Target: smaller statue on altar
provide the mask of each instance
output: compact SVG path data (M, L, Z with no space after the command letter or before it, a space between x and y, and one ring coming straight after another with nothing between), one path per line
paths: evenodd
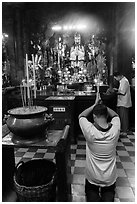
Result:
M64 67L64 63L66 58L67 52L66 54L67 50L67 46L63 40L63 38L61 37L59 37L58 42L58 48L57 46L58 54L58 63L59 71L61 67L62 69Z

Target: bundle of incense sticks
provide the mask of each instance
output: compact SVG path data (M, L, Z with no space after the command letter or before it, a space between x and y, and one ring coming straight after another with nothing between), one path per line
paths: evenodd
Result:
M99 93L100 83L99 75L98 74L97 81L97 93Z
M26 106L25 103L23 90L23 86L21 84L20 86L21 96L23 108Z
M26 54L26 69L27 83L27 96L29 102L30 97L29 84L29 74L28 61L28 54Z
M32 57L33 69L33 73L34 87L34 99L36 99L36 80L35 69L35 65L36 57L34 61L34 55L32 53ZM36 54L36 56L37 56L37 55Z
M26 54L26 75L27 81L25 84L25 80L22 80L22 84L20 85L20 89L21 93L22 103L23 107L28 106L30 109L33 106L34 102L34 101L36 98L36 74L35 72L36 68L36 64L37 64L41 67L39 64L39 63L41 59L41 55L39 58L37 54L36 54L35 58L33 54L31 55L32 57L33 74L33 82L34 88L32 89L31 79L29 77L29 67L28 58L28 54ZM27 92L26 90L27 87ZM33 93L34 90L34 95Z
M26 88L27 87L25 83L25 80L22 80L23 85L22 89L23 88L22 94L23 92L24 105L27 106L27 101Z
M31 91L32 93L31 89L31 85L29 88L29 93L30 97L28 100L27 95L28 97L27 93L26 88L28 89L28 86L26 82L25 84L25 80L22 80L22 84L20 84L20 88L21 94L22 104L24 108L28 106L31 107L33 104L33 97Z
M32 90L31 81L31 79L29 79L29 73L28 58L28 54L26 54L26 72L27 82L25 83L24 79L22 82L24 83L20 85L21 96L22 100L23 107L28 106L30 109L33 105L33 100L36 99L36 82L35 67L35 63L37 60L38 57L37 54L34 61L34 55L32 54L33 71L33 79L34 89ZM34 90L34 99L33 96L33 91ZM27 88L27 93L26 90L26 86Z

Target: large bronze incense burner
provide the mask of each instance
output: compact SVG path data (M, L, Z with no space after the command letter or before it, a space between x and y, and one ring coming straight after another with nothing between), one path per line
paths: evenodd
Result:
M33 67L32 65L33 72L33 76L30 75L30 67L28 61L28 54L26 54L26 76L27 80L23 79L20 85L20 90L22 103L23 107L19 107L9 110L8 113L9 115L6 122L8 127L10 131L13 136L12 138L13 142L26 144L27 143L33 143L40 140L41 139L46 137L47 129L51 121L53 120L52 115L48 115L46 112L47 108L42 106L38 106L34 105L36 101L35 102L36 96L36 82L35 73L36 69L34 57L33 53L32 56Z
M32 139L37 137L38 138L44 137L45 135L50 122L53 120L51 115L49 115L46 113L47 109L46 107L38 106L31 106L31 108L27 107L20 107L9 110L8 113L9 114L8 118L6 122L9 129L13 135L19 136L20 138L27 139L31 138Z

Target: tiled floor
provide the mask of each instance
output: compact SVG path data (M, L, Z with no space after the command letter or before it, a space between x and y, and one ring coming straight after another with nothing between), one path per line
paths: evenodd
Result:
M131 134L127 136L120 136L117 147L117 168L118 178L116 184L116 189L115 202L135 202L135 134ZM85 152L85 141L82 135L80 135L78 139L78 141L76 145L71 145L71 173L69 177L69 181L71 184L71 189L72 195L70 195L70 201L77 202L86 202L84 190L85 177L84 179L85 157L86 159ZM32 148L34 149L26 148L20 148L15 150L15 157L16 165L19 161L24 160L22 161L27 161L33 158L49 158L53 160L54 162L54 159L55 153L51 151L47 152L47 149L42 149Z

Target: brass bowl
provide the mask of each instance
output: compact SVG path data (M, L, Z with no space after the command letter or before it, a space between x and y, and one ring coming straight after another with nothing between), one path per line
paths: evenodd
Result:
M24 138L35 137L37 136L40 137L44 135L46 130L49 125L49 123L51 120L51 118L47 118L48 114L46 114L47 109L46 107L38 106L32 106L31 108L25 107L20 107L9 110L8 113L9 114L8 118L6 122L9 129L13 134Z

